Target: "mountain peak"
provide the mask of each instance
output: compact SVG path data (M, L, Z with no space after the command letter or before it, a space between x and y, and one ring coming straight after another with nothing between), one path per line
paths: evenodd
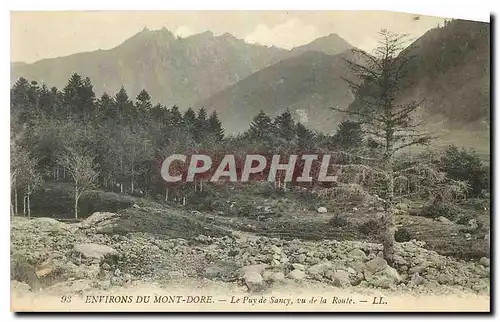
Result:
M291 52L300 53L308 51L315 51L322 52L329 55L335 55L343 52L354 47L336 33L332 33L326 36L318 38L314 40L308 44L293 48Z

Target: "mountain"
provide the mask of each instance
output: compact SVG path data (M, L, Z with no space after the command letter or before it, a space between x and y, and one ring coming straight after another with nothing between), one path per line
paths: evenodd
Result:
M247 129L253 117L262 110L271 116L275 116L289 109L298 121L303 122L307 127L328 132L334 130L340 118L330 107L335 106L345 108L352 102L353 98L347 84L342 78L351 76L344 59L357 59L351 51L347 51L341 54L333 56L320 52L308 51L298 56L288 58L253 74L196 105L197 108L204 107L208 111L217 110L226 130L231 133L243 131Z
M330 55L334 55L339 54L353 48L354 47L338 35L334 33L327 36L315 39L315 40L308 44L293 48L291 51L292 55L298 55L304 53L308 51L316 51L324 53Z
M32 64L11 63L11 82L15 82L20 77L45 83L49 86L55 86L61 89L66 85L69 78L75 72L90 78L98 95L106 92L114 95L123 84L133 99L145 87L153 99L167 105L177 104L183 108L220 90L267 66L272 65L290 52L276 47L268 47L255 44L249 44L226 33L216 38L210 31L184 38L177 38L166 28L152 31L145 29L128 39L120 45L112 49L80 53L64 57L41 60Z
M432 115L442 117L451 124L461 125L489 123L490 115L490 27L488 23L460 20L453 20L440 27L430 30L418 39L399 55L409 55L413 56L407 67L407 77L403 89L402 97L409 99L424 99L424 105L426 112Z
M11 63L11 83L22 77L62 89L74 72L91 79L95 92L99 96L104 92L114 95L123 84L130 96L134 98L145 87L153 99L169 106L176 104L183 110L196 103L262 69L290 57L301 54L310 47L328 53L341 51L350 45L337 35L332 35L318 39L309 44L290 50L247 43L228 33L215 37L210 31L183 38L176 38L167 28L157 30L143 30L113 49L80 53L68 56L42 60L32 64L18 63Z

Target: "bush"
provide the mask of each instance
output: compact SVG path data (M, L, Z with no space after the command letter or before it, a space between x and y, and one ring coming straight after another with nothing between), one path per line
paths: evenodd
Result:
M404 228L399 228L395 233L395 241L398 242L406 242L411 240L412 238L411 234L409 231Z
M447 218L453 221L458 217L459 217L462 212L460 208L456 205L451 203L445 202L432 202L422 208L419 215L421 216L435 219L442 216Z
M349 223L346 218L338 214L335 214L329 221L329 225L335 227L344 227L348 225Z
M488 166L484 164L479 156L473 151L468 151L465 149L460 149L453 145L446 148L445 153L440 160L440 170L446 173L449 178L456 180L467 181L471 185L467 195L474 197L481 196L484 190L489 191L490 170Z
M381 221L378 219L370 219L359 226L359 231L364 234L367 235L376 236L380 234L382 228Z
M456 222L458 223L456 224L466 225L468 224L470 220L475 218L476 217L472 214L470 213L466 213L462 215L461 215Z

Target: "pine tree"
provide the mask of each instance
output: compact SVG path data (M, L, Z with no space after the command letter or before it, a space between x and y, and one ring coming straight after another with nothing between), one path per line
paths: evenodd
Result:
M266 113L261 110L258 115L254 117L250 125L249 134L251 138L260 139L260 140L269 139L274 131L274 126L272 121L270 117Z
M301 152L302 151L313 149L315 140L315 135L311 130L307 129L304 125L299 122L298 122L296 126L297 142L297 144Z
M275 124L278 136L286 140L287 141L292 141L295 137L296 134L295 123L291 114L289 110L286 110L285 112L275 118L274 123Z
M130 100L128 95L127 92L123 86L122 86L118 92L115 96L116 110L117 108L119 122L128 122L134 119L135 116L133 112L134 110L132 101Z
M336 132L333 138L336 147L344 150L348 150L358 148L362 146L363 142L363 134L361 124L357 122L349 120L345 120L340 123Z
M196 123L196 119L197 119L195 112L191 109L193 108L188 108L188 109L185 113L182 120L185 127L191 131L193 130Z
M199 109L197 117L195 122L194 133L194 137L197 142L199 142L204 138L205 138L209 131L209 125L208 123L206 110L203 107Z
M151 111L152 105L150 100L151 98L148 92L144 89L142 89L140 93L137 95L136 100L136 112L141 122L148 123L149 119L148 115Z
M170 115L170 119L171 119L170 123L173 125L178 125L182 123L183 119L178 107L175 105L171 108Z
M214 110L211 114L208 121L209 125L210 134L214 136L218 141L222 140L224 137L224 130L218 116L217 112Z

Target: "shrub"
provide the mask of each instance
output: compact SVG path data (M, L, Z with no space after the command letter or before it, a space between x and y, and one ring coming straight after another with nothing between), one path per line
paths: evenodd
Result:
M374 236L378 235L381 231L382 227L381 222L379 219L370 219L359 226L359 231L364 234Z
M422 208L419 215L421 216L435 219L442 216L447 218L453 221L462 213L461 209L456 205L452 203L446 202L437 202L435 201L427 205Z
M444 155L440 158L440 170L446 173L449 178L456 180L467 181L470 186L468 193L468 195L473 197L480 196L484 190L489 191L489 167L483 163L480 157L473 151L468 151L465 149L460 149L453 145L446 148Z
M329 225L335 227L344 227L348 225L349 223L346 218L338 214L335 214L329 221Z
M411 234L407 229L403 228L399 228L395 233L395 241L398 242L406 242L411 240L412 238Z
M475 218L476 217L472 214L470 213L466 213L462 215L461 215L456 222L458 223L456 224L466 225L468 224L470 220Z

